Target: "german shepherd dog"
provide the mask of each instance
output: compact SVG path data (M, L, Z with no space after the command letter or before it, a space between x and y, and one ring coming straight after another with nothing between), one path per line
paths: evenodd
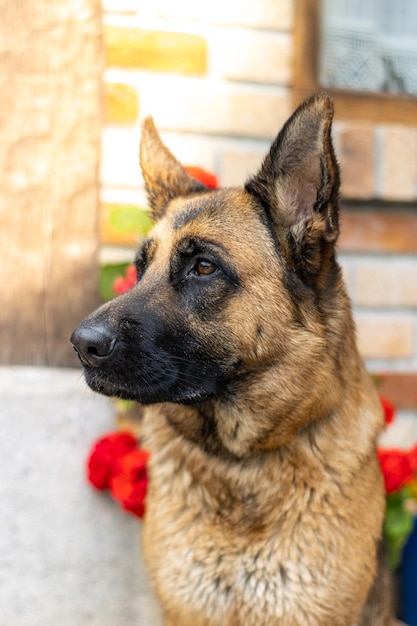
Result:
M101 394L135 400L144 405L142 445L151 451L150 477L144 533L144 552L149 572L163 609L166 626L380 626L391 623L387 599L381 589L383 575L377 564L384 510L384 489L376 453L377 438L383 423L381 405L357 351L351 308L335 253L338 228L339 171L331 141L333 106L330 96L322 93L304 102L284 125L259 170L242 188L210 190L190 176L162 143L150 117L143 124L140 161L155 224L136 259L138 282L131 290L98 308L74 332L71 339L82 363L88 385Z

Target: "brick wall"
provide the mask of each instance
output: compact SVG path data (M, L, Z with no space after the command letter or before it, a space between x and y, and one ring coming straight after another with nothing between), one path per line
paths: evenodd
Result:
M114 208L126 204L146 204L138 163L140 123L144 116L152 114L164 140L183 163L199 165L216 173L223 186L241 184L257 167L276 133L291 112L292 57L294 8L292 0L242 0L238 3L212 0L210 6L188 0L103 0L106 55L106 126L103 133L102 188L102 257L106 260L132 259L134 238L113 232L108 220ZM417 128L336 119L334 131L335 142L342 168L344 206L340 255L354 305L361 351L371 371L389 373L384 382L394 400L404 408L412 408L417 392Z
M345 200L340 245L341 258L355 310L359 347L370 371L386 374L382 387L402 409L415 409L417 402L417 133L417 127L395 124L379 124L369 121L361 123L338 119L334 126L334 139L342 171L342 195Z
M400 408L413 410L417 403L417 217L414 208L395 205L382 208L378 205L364 208L361 204L344 201L341 224L342 234L339 245L340 257L354 307L359 347L370 371L380 374L385 373L383 389Z
M375 123L370 120L359 122L337 119L334 128L334 139L342 171L342 195L345 200L340 246L341 258L355 309L359 346L370 371L389 374L383 378L382 388L402 409L415 409L417 402L417 133L417 126Z
M334 128L335 140L339 157L343 170L343 179L342 190L344 197L355 199L380 199L387 201L415 202L417 197L417 127L397 124L378 124L370 122L355 123L346 121L337 121Z
M257 3L244 0L237 5L216 0L209 5L184 1L157 0L153 2L105 0L106 84L106 101L107 123L103 139L103 192L119 189L121 199L123 190L137 189L141 184L137 163L140 119L151 113L163 137L180 159L209 169L217 173L223 185L238 184L258 165L274 134L290 113L290 89L292 58L292 1L261 0Z

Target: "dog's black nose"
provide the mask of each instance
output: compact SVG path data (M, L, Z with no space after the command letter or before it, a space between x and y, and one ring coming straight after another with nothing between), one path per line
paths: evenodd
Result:
M70 340L82 363L91 367L97 367L101 365L111 357L115 347L117 340L113 329L104 324L85 325L81 324L73 333Z

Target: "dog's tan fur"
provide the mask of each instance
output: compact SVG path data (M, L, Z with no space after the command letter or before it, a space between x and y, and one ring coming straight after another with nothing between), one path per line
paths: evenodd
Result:
M145 552L149 569L170 626L260 626L264 624L347 626L358 620L375 574L375 553L380 534L384 507L383 488L375 452L376 438L382 424L378 400L357 352L348 300L341 279L330 329L308 307L302 312L303 326L293 328L292 305L283 284L272 243L260 226L246 193L240 190L227 190L222 199L226 209L216 219L196 218L177 234L170 229L170 217L202 200L199 196L172 202L157 232L165 247L173 246L173 238L197 235L219 239L238 264L245 290L214 323L227 327L230 345L225 348L244 355L248 369L259 367L259 375L230 406L215 405L219 438L226 449L237 455L238 459L206 454L195 435L195 443L181 434L183 429L199 431L199 409L160 405L146 410L146 444L152 451L145 531ZM281 206L290 199L290 212L297 211L297 195L290 189L280 188L277 195ZM296 177L306 176L312 166L308 161ZM158 161L143 168L158 167ZM313 105L323 107L323 99ZM239 438L234 434L239 424Z
M384 491L376 453L377 438L383 423L378 398L357 351L350 304L333 251L338 232L338 169L331 142L332 102L325 93L303 104L282 130L258 174L243 188L210 192L190 177L162 144L150 119L144 125L141 149L141 165L155 218L146 270L135 292L102 312L113 315L141 293L152 293L154 311L182 320L187 334L210 351L210 359L217 360L230 375L223 392L199 403L164 402L144 408L143 445L151 451L149 488L144 529L144 549L149 572L164 611L166 626L383 626L390 623L388 604L378 595L377 554L384 511ZM168 275L175 249L198 237L216 244L237 274L236 284L228 287L227 298L214 282L204 293L210 315L181 308L175 299Z

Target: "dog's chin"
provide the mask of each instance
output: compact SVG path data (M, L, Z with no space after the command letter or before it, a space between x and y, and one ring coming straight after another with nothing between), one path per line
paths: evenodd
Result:
M160 385L156 390L151 388L145 389L138 388L134 385L120 384L108 380L98 375L96 370L91 370L88 368L84 368L84 374L86 382L91 389L96 392L109 397L116 397L123 400L135 401L141 404L171 403L182 404L189 406L202 404L214 398L215 394L212 390L208 390L200 388L194 389L188 388L184 389L177 386L171 386L167 389Z
M205 403L215 398L215 394L204 390L187 390L187 392L181 393L177 395L173 395L172 399L166 401L189 406L200 405Z

